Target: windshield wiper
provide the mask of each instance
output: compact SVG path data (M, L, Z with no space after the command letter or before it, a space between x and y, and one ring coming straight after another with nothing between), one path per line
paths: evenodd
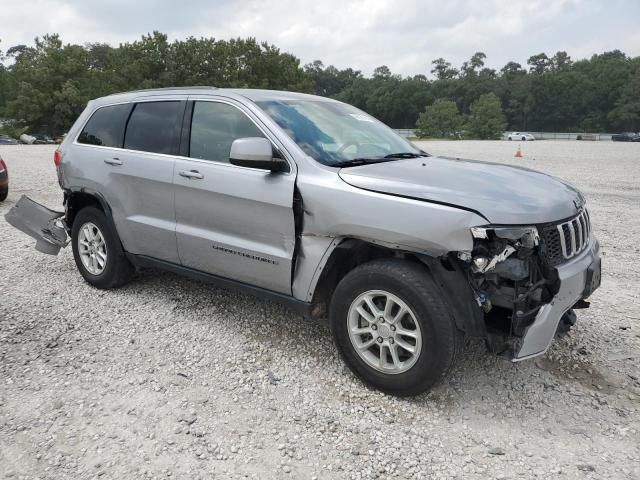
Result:
M389 158L383 157L376 157L374 158L356 158L349 160L340 161L333 164L331 166L344 167L348 167L364 165L369 164L380 163L392 161L394 157Z
M335 163L333 166L342 167L349 167L370 164L388 162L399 159L407 159L431 156L425 152L416 153L410 152L400 152L386 155L383 157L361 158L355 158L350 160L346 160Z
M416 153L412 152L399 152L397 153L392 153L387 155L386 154L384 158L390 159L397 158L408 158L406 159L423 157L430 156L425 152Z

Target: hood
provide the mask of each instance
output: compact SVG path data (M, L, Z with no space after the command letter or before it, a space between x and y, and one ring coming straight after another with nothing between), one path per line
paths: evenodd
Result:
M493 224L517 225L547 223L567 218L578 213L578 209L585 201L575 188L555 177L525 168L493 163L440 157L421 157L340 169L339 175L346 182L355 187L377 192L420 199L454 206L479 213Z

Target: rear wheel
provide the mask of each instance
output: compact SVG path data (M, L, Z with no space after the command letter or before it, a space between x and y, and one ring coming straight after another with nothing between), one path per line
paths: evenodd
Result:
M0 201L4 201L7 197L8 195L8 186L3 186L5 187L0 187Z
M331 327L339 350L350 369L364 381L385 392L401 396L416 395L429 389L446 375L454 363L462 344L462 338L444 304L435 284L424 266L401 260L378 260L359 266L344 277L338 285L333 295L330 312Z
M80 273L87 282L100 289L106 289L118 287L128 282L133 274L133 268L125 255L117 234L102 211L94 207L86 207L77 214L74 220L72 230L72 246L75 262Z

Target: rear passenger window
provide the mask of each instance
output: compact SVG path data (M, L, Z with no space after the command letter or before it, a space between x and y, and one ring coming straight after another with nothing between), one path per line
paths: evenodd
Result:
M167 101L165 102L148 102L136 104L127 125L124 143L124 148L128 149L155 153L172 154L177 153L177 135L180 115L183 109L182 103L178 101Z
M130 104L115 105L103 107L96 110L87 123L78 138L79 143L102 146L122 148L125 125L128 114L131 108Z
M262 133L246 115L238 109L225 103L209 102L196 102L193 110L189 157L228 163L231 145L235 139L248 137L265 137Z

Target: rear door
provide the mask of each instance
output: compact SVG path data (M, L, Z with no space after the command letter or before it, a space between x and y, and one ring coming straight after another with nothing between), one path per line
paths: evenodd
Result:
M251 137L267 137L277 147L278 139L265 128L254 114L240 104L228 99L207 97L189 102L181 148L181 156L176 161L174 179L175 191L176 235L180 260L185 266L282 293L291 294L291 270L295 239L293 208L293 198L295 179L295 166L289 158L290 171L278 173L231 165L228 160L231 144L236 138Z
M117 231L127 252L179 263L175 237L175 219L173 185L173 168L179 144L179 132L186 102L170 98L154 97L152 101L146 99L128 104L104 107L97 110L82 131L76 143L80 149L83 176L92 178L93 182L82 181L82 185L90 185L104 196L111 208ZM102 110L106 110L110 117L98 122ZM113 125L123 122L120 131L113 132Z

